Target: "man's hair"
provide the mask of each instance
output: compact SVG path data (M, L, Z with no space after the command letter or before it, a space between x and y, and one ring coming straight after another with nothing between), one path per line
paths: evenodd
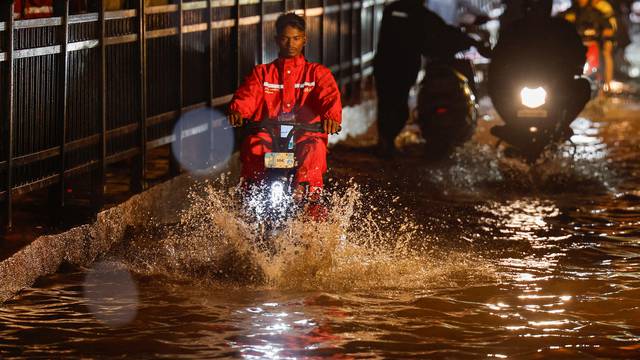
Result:
M304 18L292 12L286 13L281 15L277 18L275 26L276 26L276 32L279 36L284 31L285 27L290 26L304 32L306 27L306 23Z

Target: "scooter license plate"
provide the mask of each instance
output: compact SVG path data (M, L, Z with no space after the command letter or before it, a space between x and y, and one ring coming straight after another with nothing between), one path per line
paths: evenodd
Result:
M544 109L521 109L517 111L517 116L521 118L546 118L548 115L548 111Z
M264 160L265 168L293 168L295 163L294 153L283 153L274 152L270 153L265 153Z

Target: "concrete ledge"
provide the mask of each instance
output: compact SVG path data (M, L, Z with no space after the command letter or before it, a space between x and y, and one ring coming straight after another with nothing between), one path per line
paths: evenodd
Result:
M80 226L56 235L41 236L9 258L0 263L0 303L4 303L23 289L30 286L40 277L55 273L63 263L84 266L88 266L122 240L128 227L134 225L140 225L152 221L158 223L177 222L179 212L186 204L187 192L197 180L189 174L183 174L134 196L119 205L99 213L94 223ZM237 173L238 163L238 156L234 155L230 161L209 176L216 179L221 173L230 171Z

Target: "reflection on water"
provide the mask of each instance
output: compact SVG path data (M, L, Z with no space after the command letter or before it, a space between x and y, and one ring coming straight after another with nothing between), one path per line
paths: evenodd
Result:
M100 321L112 327L119 327L128 324L135 318L137 310L138 298L136 286L130 274L125 267L120 264L111 262L97 262L87 274L83 286L84 292L83 296L87 301L87 306L93 315Z
M449 166L425 167L410 158L374 167L370 156L344 152L344 167L333 170L336 184L329 223L317 225L294 219L276 240L275 254L254 247L252 223L239 218L226 190L207 186L193 192L192 206L178 226L139 228L94 269L69 269L39 282L0 309L0 356L23 358L129 357L134 358L372 358L638 358L640 347L640 124L628 112L612 109L605 117L581 118L574 122L576 153L565 147L542 167L532 169L504 158L494 149L481 143L468 145L455 153ZM362 188L345 180L357 172ZM379 191L375 181L389 185Z
M240 352L243 358L296 358L304 354L326 354L333 353L334 357L343 357L338 355L340 351L339 344L342 339L338 334L334 334L324 319L318 322L313 318L316 311L306 309L314 307L318 297L310 297L302 301L287 304L269 303L263 304L264 308L247 308L242 311L242 318L238 318L238 322L244 324L249 331L229 339L229 345ZM345 312L330 307L317 314L321 318L329 314L337 319L346 316ZM286 308L290 312L283 312L281 308Z
M499 229L503 236L511 240L527 240L534 242L547 240L547 236L539 236L542 234L546 234L549 229L546 219L552 217L558 216L560 212L555 203L551 201L543 201L535 199L527 200L510 200L505 203L492 201L479 206L478 210L482 212L488 213L489 216L481 218L490 229ZM543 243L538 246L544 246Z

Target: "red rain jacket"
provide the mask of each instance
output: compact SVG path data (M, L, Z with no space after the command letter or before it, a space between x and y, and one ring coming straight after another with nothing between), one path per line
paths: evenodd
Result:
M276 119L279 114L293 112L297 114L297 121L304 123L316 123L325 118L341 123L342 108L339 90L329 69L320 64L307 62L302 55L295 58L280 58L269 64L257 65L235 93L230 106L230 110L237 111L245 118L254 121L260 121L266 118ZM296 137L296 157L299 162L294 184L307 183L313 187L323 187L323 175L326 170L326 147L328 136L324 133L307 133ZM268 133L262 131L246 136L241 147L242 177L250 181L260 181L264 175L264 152L270 152L271 139Z
M231 110L240 112L243 117L255 121L260 121L266 118L275 118L282 113L293 112L297 114L298 121L305 123L317 123L324 117L340 123L342 118L342 109L340 95L337 85L329 69L320 64L306 61L305 57L301 55L295 58L279 58L269 64L257 65L234 94L230 107Z

